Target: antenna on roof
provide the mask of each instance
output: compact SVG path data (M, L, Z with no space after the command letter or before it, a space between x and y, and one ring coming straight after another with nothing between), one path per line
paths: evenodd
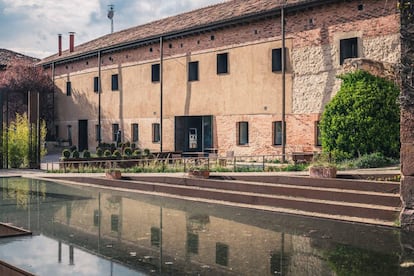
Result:
M110 5L108 5L108 12L107 16L111 21L111 33L113 33L113 23L114 9L114 5L112 4Z

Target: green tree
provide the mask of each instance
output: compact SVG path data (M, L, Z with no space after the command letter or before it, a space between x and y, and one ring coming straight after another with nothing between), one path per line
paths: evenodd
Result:
M323 150L329 152L333 153L334 157L350 158L370 153L379 152L389 157L397 157L399 154L400 144L399 140L400 110L397 100L399 95L399 90L393 82L372 75L365 71L360 70L340 76L343 82L339 91L332 100L326 107L321 120L321 137Z
M21 115L16 113L16 120L11 122L7 130L3 134L3 141L2 150L3 152L7 150L8 154L8 161L9 165L13 168L28 167L30 159L30 153L35 151L37 145L36 140L36 126L34 125L30 126L28 119L26 114ZM46 126L43 120L40 127L40 140L41 150L40 154L42 158L46 153L46 150L44 146L46 135Z

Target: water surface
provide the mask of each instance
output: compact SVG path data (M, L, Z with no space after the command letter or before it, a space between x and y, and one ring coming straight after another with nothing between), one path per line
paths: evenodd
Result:
M303 217L167 198L130 192L121 192L19 178L0 178L0 220L31 230L34 236L0 239L0 259L37 275L240 275L414 275L414 235L390 228Z

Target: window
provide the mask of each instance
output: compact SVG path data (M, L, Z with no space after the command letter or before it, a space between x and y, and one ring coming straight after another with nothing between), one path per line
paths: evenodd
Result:
M115 75L112 75L111 87L112 91L117 91L119 89L118 80L118 74L113 74Z
M119 124L112 124L112 132L113 138L112 136L112 141L117 141L119 129Z
M188 231L187 236L187 252L189 253L198 254L199 241L199 237L198 234L189 233Z
M198 81L199 79L199 65L198 61L194 61L196 62L189 62L188 67L188 81Z
M160 245L161 233L160 228L155 227L151 227L151 246L154 246L159 247Z
M66 83L66 94L67 96L71 96L72 89L71 84L71 82L69 81L67 82Z
M159 142L160 142L160 125L159 123L156 123L152 124L152 142L156 143Z
M94 77L94 92L96 92L96 94L99 90L99 77Z
M96 141L100 141L102 139L100 139L102 136L101 130L99 125L95 125L95 131Z
M317 121L315 123L315 145L318 146L322 146L321 138L320 127L320 123L321 122Z
M248 122L238 122L237 124L238 139L237 141L238 145L247 145L249 142L249 137Z
M154 64L150 67L152 67L151 74L151 78L152 82L159 82L160 80L160 64Z
M273 123L273 145L282 145L282 121L276 121L274 122ZM284 131L285 145L286 143L286 122L284 127L285 133Z
M132 140L133 142L137 142L139 140L138 131L138 124L132 124L132 128L131 130L132 136Z
M345 59L350 58L357 58L358 56L358 39L356 38L350 38L348 39L344 39L340 40L340 65L342 65Z
M119 216L114 214L112 214L111 217L111 231L118 232L119 228Z
M100 219L101 213L99 210L95 209L94 211L93 220L94 226L99 226Z
M221 243L216 243L216 263L223 266L228 266L228 260L229 246L225 244Z
M282 71L282 48L278 48L276 49L272 49L272 72L278 72ZM286 47L285 50L285 57L286 57L287 49ZM286 68L286 58L285 59L285 70Z
M228 53L225 53L221 54L217 54L217 74L223 74L228 73Z

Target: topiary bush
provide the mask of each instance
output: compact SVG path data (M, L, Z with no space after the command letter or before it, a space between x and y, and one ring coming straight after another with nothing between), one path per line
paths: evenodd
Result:
M62 152L62 157L64 157L66 159L70 158L71 153L70 150L66 149L65 148Z
M117 158L121 158L121 156L122 156L120 151L119 150L115 150L112 155L112 156Z
M132 155L135 157L141 157L142 153L140 149L135 149L137 150L134 150Z
M91 158L91 155L89 151L85 149L83 152L82 156L84 157L82 158Z
M96 154L98 157L102 157L104 153L102 149L101 148L97 148L96 153Z
M124 155L129 157L130 156L132 155L132 149L129 147L125 147L124 150Z
M73 151L72 152L72 158L79 158L80 156L79 151L75 150Z
M400 147L399 138L399 133L400 110L397 101L399 95L399 91L396 85L392 82L372 75L362 70L340 76L343 82L339 91L329 104L326 106L321 119L320 125L322 145L324 151L330 152L338 159L343 159L356 157L366 154L377 152L390 157L398 157Z
M106 157L110 157L112 155L111 150L107 149L109 150L105 150L104 152L104 156Z

